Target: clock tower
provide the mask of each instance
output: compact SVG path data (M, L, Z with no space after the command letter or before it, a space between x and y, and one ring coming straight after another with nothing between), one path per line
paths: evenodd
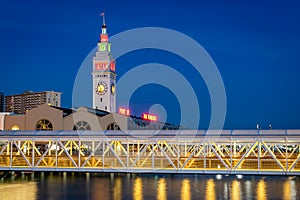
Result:
M93 59L93 69L92 73L93 79L93 108L106 111L112 113L116 112L116 75L115 61L111 53L111 45L108 40L107 28L105 22L105 18L104 13L101 13L103 20L102 30L100 36L100 40L97 45L97 51Z

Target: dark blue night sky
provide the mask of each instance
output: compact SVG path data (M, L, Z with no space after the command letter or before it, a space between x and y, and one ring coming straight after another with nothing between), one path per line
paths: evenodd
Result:
M54 0L48 1L26 0L0 0L0 29L1 33L0 42L0 64L1 68L0 89L8 95L22 92L26 90L39 91L52 90L62 92L62 107L72 107L72 90L76 74L82 62L86 56L96 45L99 39L100 28L102 23L100 13L105 10L107 30L111 36L130 29L141 27L162 27L175 30L187 35L203 46L213 59L219 70L225 86L227 98L227 112L224 129L254 129L258 122L264 129L271 123L274 129L289 128L300 128L300 25L300 3L296 1L209 1L189 0L183 1L165 0L143 1L111 0L107 1L99 0L80 1L76 0ZM209 93L200 75L195 74L191 66L184 60L171 53L150 49L132 52L121 57L117 61L117 72L119 78L133 67L146 63L160 63L173 67L186 77L196 92L200 106L201 116L199 128L204 129L208 127L211 113ZM165 87L153 84L144 86L138 89L131 98L130 106L134 115L139 115L153 104L161 104L167 112L167 121L174 123L179 123L180 110L178 101L172 92Z

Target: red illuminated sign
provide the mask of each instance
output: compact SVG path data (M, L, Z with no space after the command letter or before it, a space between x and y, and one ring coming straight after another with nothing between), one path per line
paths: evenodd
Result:
M96 62L95 65L95 70L107 70L108 68L108 62ZM115 61L112 61L109 65L110 70L115 71Z
M110 70L115 71L115 61L112 61L110 64Z
M95 63L95 69L98 70L106 70L108 66L108 63L106 62L99 62Z
M153 121L157 121L157 117L158 118L156 115L145 113L143 113L142 116L143 119Z
M104 34L101 34L100 37L101 38L100 41L103 42L108 42L108 35Z
M126 108L119 107L118 112L119 114L127 116L130 116L130 109L126 109Z

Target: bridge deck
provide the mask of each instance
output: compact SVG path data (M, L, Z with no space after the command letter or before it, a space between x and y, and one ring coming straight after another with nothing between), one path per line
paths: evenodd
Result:
M243 174L287 174L300 175L300 130L243 130L203 131L199 130L161 131L152 131L141 130L137 131L79 131L0 131L0 170L21 171L56 171L101 172L127 172L138 173L142 172L157 173L198 173Z

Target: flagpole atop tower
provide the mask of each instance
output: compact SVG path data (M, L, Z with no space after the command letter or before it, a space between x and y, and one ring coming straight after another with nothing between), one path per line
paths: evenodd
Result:
M105 25L105 13L103 11L100 15L102 16L103 21L103 25Z

